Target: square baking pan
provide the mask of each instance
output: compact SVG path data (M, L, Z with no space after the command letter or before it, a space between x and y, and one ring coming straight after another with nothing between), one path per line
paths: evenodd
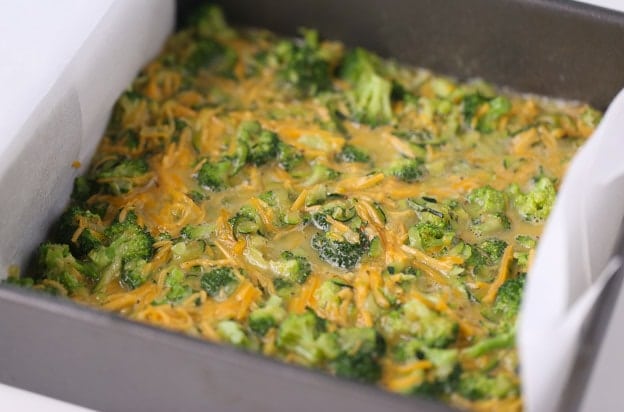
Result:
M6 285L0 285L0 382L19 387L102 411L263 411L296 410L300 412L324 410L365 411L444 411L450 408L440 403L421 398L394 395L371 386L362 385L238 350L129 321L113 314L101 312L63 300ZM220 2L232 23L264 27L286 35L294 34L299 26L318 28L326 38L341 40L348 45L370 48L384 56L461 78L479 77L520 91L588 101L603 110L624 84L624 14L563 0L316 0L228 0ZM178 17L181 22L196 7L197 1L179 1ZM15 213L38 213L38 199L33 195ZM584 379L577 379L574 396L582 396ZM586 377L592 363L585 361L577 375ZM610 310L602 310L597 323L606 324ZM25 261L31 251L24 251L17 261ZM0 194L14 188L0 186ZM101 135L88 136L96 141ZM0 262L2 267L14 262ZM34 188L22 187L25 193Z

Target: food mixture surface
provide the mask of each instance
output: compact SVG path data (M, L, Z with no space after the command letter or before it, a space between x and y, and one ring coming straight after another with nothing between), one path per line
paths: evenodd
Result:
M505 92L480 81L464 83L382 58L362 49L347 50L341 43L321 40L314 30L302 30L300 39L284 39L264 30L236 29L227 25L218 9L208 6L183 30L171 36L160 56L144 68L118 101L103 140L86 175L76 179L70 206L55 226L49 241L40 247L34 276L8 280L53 293L133 319L241 348L404 394L439 398L455 406L475 410L521 410L515 328L526 273L567 163L598 122L601 114L585 105Z

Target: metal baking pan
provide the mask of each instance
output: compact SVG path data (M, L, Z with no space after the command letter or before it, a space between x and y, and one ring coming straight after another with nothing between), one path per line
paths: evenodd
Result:
M112 314L100 312L63 300L0 284L0 382L19 387L103 411L273 411L284 410L311 411L326 410L365 411L448 411L446 405L420 398L393 395L371 386L361 385L238 350L132 322ZM478 77L522 91L585 100L603 109L624 84L624 48L619 44L624 37L624 14L562 0L344 0L339 2L328 0L223 0L222 5L232 22L268 28L284 34L293 34L298 26L315 27L326 37L369 48L385 56L462 78ZM179 1L179 20L192 11L197 1ZM610 311L606 310L598 321L605 323ZM581 396L583 385L578 385L576 395ZM0 193L14 188L0 186ZM35 197L22 210L28 210Z

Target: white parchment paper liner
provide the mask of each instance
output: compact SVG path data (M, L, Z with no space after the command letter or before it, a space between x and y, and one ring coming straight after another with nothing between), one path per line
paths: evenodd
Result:
M558 193L557 200L539 244L535 261L529 276L522 307L518 340L522 369L523 394L527 411L551 411L556 409L577 353L582 326L607 281L622 265L621 259L612 257L624 214L624 90L613 101L596 131L572 161Z

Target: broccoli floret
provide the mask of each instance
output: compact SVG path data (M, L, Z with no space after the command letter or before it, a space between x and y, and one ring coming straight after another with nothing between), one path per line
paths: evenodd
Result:
M256 121L245 121L240 124L237 133L237 142L242 155L245 160L238 160L243 163L246 161L256 165L261 165L266 163L276 157L280 141L277 135L273 132L265 129Z
M499 289L493 305L493 312L506 320L514 320L520 309L524 285L526 276L522 275L517 275L519 276L507 280Z
M44 243L39 247L38 254L38 264L43 273L44 277L58 282L64 286L68 293L72 293L84 286L85 278L85 274L89 277L93 275L88 268L78 261L75 258L71 253L68 245L62 244Z
M535 182L530 191L526 194L522 192L517 184L511 185L508 190L514 206L520 215L525 221L534 222L541 222L547 218L554 204L556 195L556 191L552 180L546 177L540 177Z
M353 145L349 144L345 144L342 149L340 153L338 153L336 157L338 161L345 162L356 162L365 163L370 161L370 156L366 153L360 149Z
M499 119L509 112L511 109L511 102L506 98L502 96L499 96L489 101L489 110L478 120L477 129L483 133L488 133L496 130Z
M77 256L86 256L91 250L100 246L105 239L103 232L103 227L100 216L82 208L77 206L72 206L63 213L59 219L53 231L53 239L59 243L69 244L73 253ZM75 242L72 241L74 234L79 226L84 228Z
M180 233L183 238L193 240L209 239L213 234L215 230L215 225L208 223L203 223L196 225L188 225L183 228Z
M445 349L422 347L422 351L427 359L434 365L436 379L445 380L455 372L458 366L459 351L456 349Z
M153 303L157 305L169 302L170 303L177 303L189 296L192 292L191 287L186 282L186 275L180 268L174 268L168 273L164 283L167 288L167 293L164 298Z
M235 291L238 285L238 279L232 267L218 267L202 275L200 283L202 289L210 296L218 300L222 300L228 297L231 293Z
M392 119L392 110L390 102L391 83L382 77L370 71L369 73L362 77L353 90L353 103L354 117L357 121L374 127L380 125L389 123Z
M534 237L527 235L519 235L515 237L516 242L521 246L528 249L535 248L537 243L536 239Z
M206 249L206 244L204 240L188 240L184 241L179 241L174 244L171 248L172 253L173 261L185 261L200 258L204 253Z
M73 189L71 195L72 200L78 203L82 203L87 201L90 196L94 193L95 189L92 179L86 176L78 176L74 181Z
M202 69L207 69L228 77L234 77L233 70L238 58L236 52L232 49L211 38L204 38L197 41L184 61L184 67L192 73L196 73Z
M333 357L336 353L335 340L332 336L324 333L324 323L312 311L308 311L301 314L290 314L280 325L276 342L278 347L282 349L296 354L307 364L314 365L319 364L322 360Z
M307 279L311 272L311 266L309 262L305 257L293 254L291 251L285 251L280 254L280 259L275 261L271 261L270 264L271 269L275 275L283 279L301 284Z
M457 389L460 395L468 399L474 400L485 399L501 399L518 393L518 389L517 384L510 379L503 375L490 376L484 373L476 372L466 372L461 375L459 381Z
M455 232L448 229L444 226L430 222L420 222L410 228L408 232L408 240L410 245L425 251L434 248L439 248L449 246L455 237Z
M417 339L413 339L408 341L399 343L394 349L394 358L399 362L408 362L425 359L431 362L432 368L426 372L422 370L416 370L411 373L416 373L415 380L416 384L405 392L420 396L437 397L451 392L456 385L457 379L461 370L459 363L459 351L453 348L449 349L432 348L427 346L421 341Z
M277 154L276 158L279 166L285 170L290 171L297 167L300 163L301 164L304 157L302 153L292 145L287 144L280 141L277 146Z
M128 213L124 222L116 221L104 231L110 241L107 247L107 255L118 257L125 261L136 259L148 259L152 257L154 240L149 232L138 224L135 213Z
M462 112L465 122L470 123L476 115L479 108L482 104L488 101L488 98L483 96L479 93L467 94L469 95L464 96L462 103Z
M485 214L493 214L504 213L506 209L506 197L504 193L489 186L485 186L473 190L466 196L467 202L466 211L472 216L479 216Z
M457 336L458 328L458 324L454 321L430 309L422 303L416 300L412 300L403 305L406 321L412 323L413 327L410 326L414 333L426 346L442 348L455 341Z
M304 185L309 186L329 180L334 180L340 176L339 172L324 165L320 164L315 164L313 167L311 172L307 179L305 180Z
M247 347L250 345L250 341L241 325L235 321L230 320L226 320L218 323L217 327L217 331L220 337L224 340L233 345L240 347Z
M243 206L233 217L229 219L229 222L232 227L235 238L240 234L248 234L259 233L262 228L262 220L255 208L249 206Z
M426 171L424 164L424 160L419 158L409 159L408 157L394 162L394 163L384 171L386 173L408 183L420 180L424 175Z
M473 217L472 228L478 235L483 235L509 229L511 225L509 218L505 215L507 199L505 193L497 190L489 186L485 186L472 190L466 197L467 201L466 206L466 210L471 217Z
M192 20L188 24L194 25L197 29L198 34L202 37L206 38L213 37L231 37L234 33L233 29L228 25L226 20L220 7L211 4L200 6L192 16Z
M358 243L351 243L348 241L340 238L335 234L330 232L316 233L312 239L311 245L317 252L321 259L333 266L346 269L352 269L360 260L364 254L368 252L370 242L364 233L360 232Z
M119 158L113 160L107 161L102 164L95 173L94 177L97 182L107 188L112 194L117 195L129 192L138 182L137 178L146 175L149 169L148 164L145 159L131 159Z
M119 276L125 271L129 273L135 270L140 264L140 260L148 261L152 256L154 240L150 233L142 227L138 225L135 213L128 213L123 222L116 221L109 227L104 232L108 240L108 245L103 245L89 252L88 257L97 272L99 280L95 290L100 290L115 277ZM128 269L124 268L128 265Z
M478 93L474 93L465 96L463 100L463 110L462 110L465 121L470 124L477 115L482 105L488 104L488 111L479 118L476 125L478 131L484 133L488 133L495 130L500 118L506 114L511 110L511 103L507 98L500 96L493 98L486 97Z
M260 335L264 336L269 329L278 325L285 319L287 313L282 306L282 299L276 295L272 295L263 307L256 309L249 314L249 326L251 330Z
M316 300L318 307L324 310L329 310L333 307L336 307L340 304L341 300L338 294L342 288L332 280L325 280L321 285L321 286L314 291L314 299Z
M391 102L392 83L380 75L377 70L378 60L374 55L360 48L356 48L348 53L345 57L342 64L341 77L351 84L352 88L350 93L352 110L356 121L373 126L389 123L393 117Z
M498 262L501 258L507 246L506 242L502 240L493 238L486 240L479 245L480 250L482 251L486 260L488 264L494 264Z
M471 358L476 358L498 349L505 349L512 348L515 343L515 329L511 330L511 331L500 333L493 337L486 338L479 341L473 345L463 350L462 353Z
M337 331L338 340L338 344L340 351L337 357L332 361L330 366L336 375L347 378L369 383L377 382L381 375L381 366L378 359L385 353L385 342L382 336L377 333L374 328L344 328Z
M120 277L120 280L123 285L130 289L134 289L144 283L146 279L145 275L143 271L145 266L147 262L145 259L135 259L124 263Z
M331 88L332 84L330 73L330 65L323 57L320 48L320 44L317 31L311 30L304 30L301 31L303 35L303 40L284 41L278 44L274 52L279 62L278 76L281 81L292 87L300 94L305 97L310 96L314 96L320 92Z
M230 171L232 165L230 161L225 159L215 162L206 161L199 170L197 177L199 184L211 190L216 191L223 190L229 186L228 179Z
M361 48L356 48L351 50L345 55L340 68L340 77L342 78L351 84L355 84L359 82L365 74L371 71L375 72L379 63L378 57Z
M472 220L472 225L471 229L479 236L487 235L502 231L507 230L511 228L511 222L507 216L502 213L497 214L485 214L478 217Z

